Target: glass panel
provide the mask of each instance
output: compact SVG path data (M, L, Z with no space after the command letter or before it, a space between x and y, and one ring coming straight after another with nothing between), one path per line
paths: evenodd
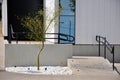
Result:
M70 2L74 0L60 0L61 6L62 4L63 9L60 15L60 20L59 33L60 33L72 36L74 37L75 35L75 10L74 12L73 7L71 7L72 2ZM74 43L74 41L72 42L69 41L59 40L59 43ZM71 37L69 37L67 38L71 40ZM60 36L60 38L65 38L61 36ZM74 6L75 8L75 5Z

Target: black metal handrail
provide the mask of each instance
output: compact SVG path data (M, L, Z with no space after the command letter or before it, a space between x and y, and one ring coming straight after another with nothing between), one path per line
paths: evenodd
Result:
M56 39L66 41L73 42L74 41L74 37L70 35L61 33L45 33L48 35L57 35L57 37L55 38L47 37L44 39ZM63 37L64 37L64 38L63 39Z
M45 39L57 39L58 41L59 44L59 40L67 41L71 43L73 43L75 39L73 36L65 34L59 33L45 33L46 35L50 35L50 37L46 36L48 37L45 37ZM8 40L10 44L11 42L11 40L14 39L16 40L16 43L18 43L19 37L19 35L24 34L28 34L30 32L15 32L14 33L13 28L11 24L9 27L9 31ZM51 35L54 35L56 37L51 37Z
M114 70L115 69L114 62L115 64L114 55L114 45L110 44L107 40L106 37L101 36L97 35L96 37L96 41L100 44L98 44L98 49L99 53L98 51L100 57L100 50L101 42L103 44L104 48L104 58L106 59L107 58L106 55L106 48L109 50L112 55L113 60L112 61L113 65L112 63L113 69Z

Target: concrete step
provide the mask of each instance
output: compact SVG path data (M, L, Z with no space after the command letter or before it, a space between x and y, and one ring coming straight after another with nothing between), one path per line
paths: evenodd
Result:
M115 67L116 67L119 74L120 76L120 63L115 63Z
M73 56L72 59L68 59L67 63L68 61L68 67L70 67L72 69L73 73L73 74L77 74L81 72L83 73L84 72L89 73L89 71L91 75L92 71L94 75L94 72L97 72L95 71L100 72L106 71L104 72L109 72L114 71L112 69L112 65L108 60L103 58L104 57L97 57L93 56L95 57L87 56Z

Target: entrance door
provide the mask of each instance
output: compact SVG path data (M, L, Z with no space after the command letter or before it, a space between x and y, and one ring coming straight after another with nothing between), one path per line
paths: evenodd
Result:
M63 8L63 9L60 15L60 20L59 33L60 33L68 35L75 37L75 0L60 0L60 4ZM64 44L74 43L74 41L71 42L69 41L59 40L59 43ZM71 40L71 37L67 37L70 39L68 40Z
M12 23L12 27L14 32L18 32L22 33L23 32L28 32L28 28L27 30L24 26L21 25L20 19L19 21L17 17L24 17L29 14L34 14L34 12L40 10L38 9L43 9L43 0L8 0L7 7L8 5L8 26L9 28ZM22 41L27 40L29 39L27 39L25 34L20 34L18 40L24 40ZM9 29L8 32L8 33L10 33ZM9 35L11 34L9 34L7 34Z

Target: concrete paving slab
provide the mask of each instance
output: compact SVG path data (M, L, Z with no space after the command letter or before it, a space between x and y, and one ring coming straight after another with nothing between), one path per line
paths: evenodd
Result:
M92 75L88 74L74 75L68 75L64 76L63 74L63 76L57 75L56 76L50 75L27 75L23 74L13 73L2 71L0 73L0 80L120 80L120 76L118 75L110 75L109 74L107 75L108 74L104 75L93 74L95 75L91 74Z
M79 70L77 74L69 75L53 75L55 76L51 75L37 75L25 74L15 73L3 71L0 71L0 80L120 80L120 75L118 75L116 71L113 71L105 68L105 69L90 68L88 67L89 68L84 68L84 66L81 68L77 68L77 67L75 68L76 70L79 69ZM98 60L99 62L99 59L95 59L94 58L93 64L95 64L94 60L95 61L96 61ZM83 62L85 65L84 61ZM103 59L102 57L101 59ZM92 62L91 63L92 65Z

